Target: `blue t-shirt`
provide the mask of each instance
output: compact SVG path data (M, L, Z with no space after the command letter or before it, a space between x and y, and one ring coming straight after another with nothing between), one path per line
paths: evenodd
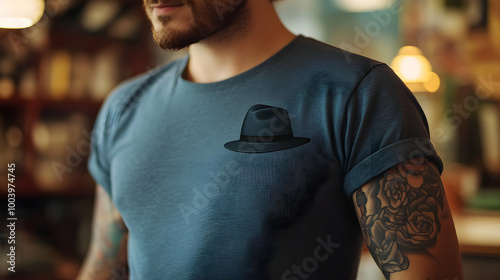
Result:
M95 180L105 189L121 214L129 230L128 259L132 280L148 279L354 279L357 270L362 239L351 196L355 190L386 170L401 162L417 156L426 156L437 164L442 172L442 163L429 140L428 124L422 110L412 93L386 64L336 48L304 36L299 36L278 53L252 69L223 81L205 84L192 83L180 77L189 58L185 58L160 67L120 85L105 101L95 124L88 167ZM225 147L226 143L239 139L245 117L250 108L257 104L283 108L288 112L293 136L311 139L307 143L281 150L261 153L236 152Z

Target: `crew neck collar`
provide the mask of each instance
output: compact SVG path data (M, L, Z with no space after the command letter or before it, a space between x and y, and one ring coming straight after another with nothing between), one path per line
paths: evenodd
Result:
M300 41L305 39L304 35L298 34L293 40L280 50L269 58L261 63L246 71L230 78L221 81L210 83L195 83L187 80L182 77L182 74L189 60L189 55L180 60L177 69L177 87L183 91L213 91L224 90L238 85L254 76L270 66L278 62L292 50Z

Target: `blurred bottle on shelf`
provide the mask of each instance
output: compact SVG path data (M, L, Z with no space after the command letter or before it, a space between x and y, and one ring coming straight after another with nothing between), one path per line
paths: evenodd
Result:
M43 57L40 69L42 87L46 95L45 97L49 99L58 100L64 99L67 95L70 89L72 57L68 50L59 50L47 54Z
M100 31L109 25L117 17L119 13L122 8L120 1L114 0L103 1L97 0L92 0L86 2L81 14L80 21L82 26L87 30L91 32L96 32Z
M500 1L496 0L489 0L488 5L490 5L489 9L488 18L488 27L490 38L497 52L500 52L500 38L498 35L500 32Z
M57 172L53 167L54 160L50 159L37 159L35 162L35 166L33 175L36 184L39 189L44 191L55 192L60 191L64 191L68 183L64 181L69 179L68 174L65 176L58 176Z
M12 98L15 92L16 88L15 83L13 78L15 70L15 62L11 59L4 57L0 57L0 99L7 99Z
M36 97L37 93L37 88L36 71L33 69L29 69L22 74L19 86L19 93L21 98L26 99L32 99Z
M500 111L499 113L500 105L492 103L482 104L479 114L481 137L483 149L483 163L488 172L492 174L500 175Z
M51 137L50 131L46 123L39 121L37 121L34 126L33 131L33 141L34 147L36 152L40 154L45 155L50 153Z
M141 16L138 11L134 9L124 14L117 19L108 29L107 34L115 38L127 40L136 37L140 31L141 25Z
M79 52L74 56L74 60L72 72L71 85L71 89L69 95L70 98L79 99L85 98L88 91L88 86L92 72L92 61L88 54L83 52Z
M90 89L90 97L95 100L100 101L104 100L109 93L118 83L120 78L119 75L119 70L121 49L118 47L108 47L99 52L95 57L94 68L93 74L91 78Z
M24 136L23 132L19 126L11 124L6 123L5 115L0 115L0 163L3 166L7 166L8 163L16 163L16 170L22 169L23 163L23 140ZM6 170L1 170L0 175L5 176L6 174Z
M20 127L14 125L7 128L5 136L6 136L6 140L8 148L7 151L7 161L16 163L18 169L22 164L23 158L23 145L22 147L23 140L23 136L24 138L23 132Z
M6 132L6 137L8 145L12 148L18 148L21 146L23 138L23 133L21 129L19 127L15 126L12 126L8 128Z
M68 51L64 50L60 50L53 53L51 59L50 73L49 88L49 93L51 98L57 100L64 99L68 93L70 88L71 70L71 61L72 63L71 55Z
M10 77L0 77L0 99L9 99L13 97L16 89L15 86L15 84L12 78Z

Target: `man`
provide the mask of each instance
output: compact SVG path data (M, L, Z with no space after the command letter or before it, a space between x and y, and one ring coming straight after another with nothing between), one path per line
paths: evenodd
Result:
M281 23L270 0L145 0L144 7L151 21L154 37L160 48L174 50L190 46L187 58L163 66L119 86L106 101L99 115L94 129L89 169L98 184L91 245L78 279L119 279L129 266L131 279L355 279L363 236L368 248L387 279L462 279L461 264L454 227L439 175L443 166L430 141L426 119L415 98L387 65L352 53L348 62L343 51L309 38L293 35Z

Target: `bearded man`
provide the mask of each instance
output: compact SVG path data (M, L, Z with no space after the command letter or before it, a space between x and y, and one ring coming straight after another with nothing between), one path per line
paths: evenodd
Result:
M440 178L444 165L430 142L428 125L424 113L412 93L386 64L290 32L282 24L270 0L144 0L144 8L151 22L154 40L165 51L189 48L188 55L121 84L107 98L95 123L88 167L97 184L91 245L78 279L114 279L130 272L130 279L220 280L289 279L355 279L363 240L387 279L462 279L462 269L455 230Z

